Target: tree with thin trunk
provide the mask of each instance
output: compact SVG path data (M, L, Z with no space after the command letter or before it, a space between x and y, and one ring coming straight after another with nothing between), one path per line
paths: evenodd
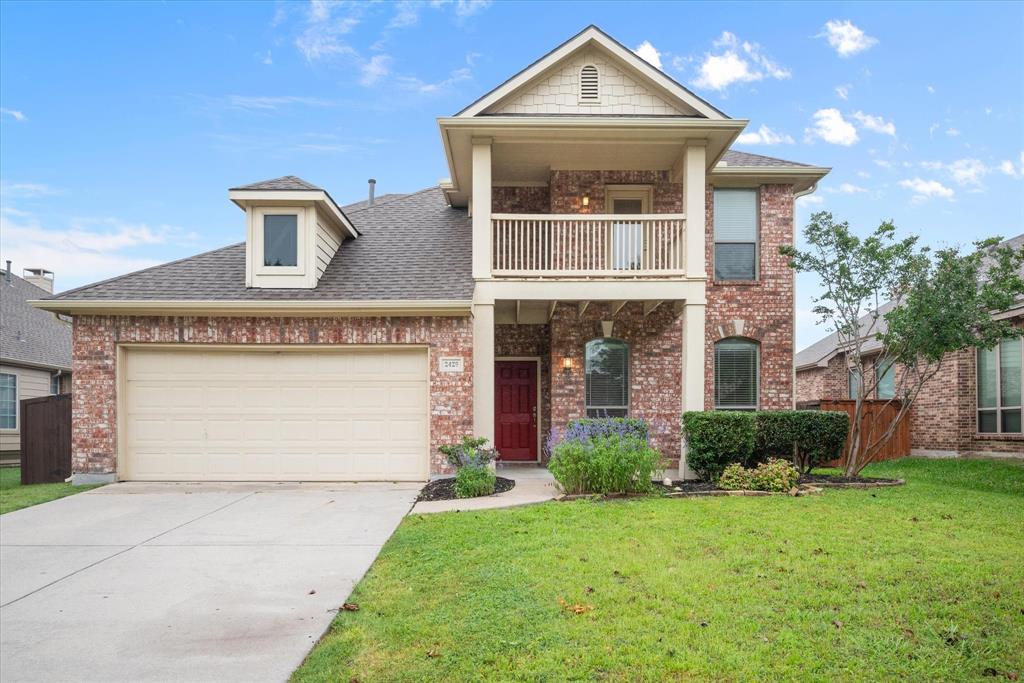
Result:
M779 249L796 271L818 274L823 288L812 310L829 329L837 333L837 348L846 360L855 402L845 460L846 476L856 476L878 456L925 386L941 370L947 354L963 350L994 347L1001 339L1024 335L1024 331L999 315L1024 294L1024 280L1021 276L1024 250L1001 245L998 237L975 242L973 252L963 254L958 246L935 250L919 245L916 235L898 240L893 222L884 222L864 239L853 234L847 222L836 222L829 212L814 213L804 231L807 250L785 245ZM895 390L885 405L896 406L896 418L876 425L876 416L891 412L883 409L865 412L865 401L875 393L884 368L893 367ZM873 356L875 372L866 372L868 358Z

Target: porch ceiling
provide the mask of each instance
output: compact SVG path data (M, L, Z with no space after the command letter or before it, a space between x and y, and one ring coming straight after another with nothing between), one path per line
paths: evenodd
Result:
M685 152L685 143L678 140L654 142L555 142L494 143L492 154L492 177L495 184L506 182L524 182L548 184L550 170L588 170L592 171L609 170L671 170Z
M576 301L500 300L495 302L494 314L495 324L545 324L549 322L557 309L568 308L581 317L594 301L588 300ZM671 306L677 318L682 315L685 300L643 300L643 311L645 316L664 306ZM629 301L625 300L600 301L600 303L610 303L609 319L614 320Z

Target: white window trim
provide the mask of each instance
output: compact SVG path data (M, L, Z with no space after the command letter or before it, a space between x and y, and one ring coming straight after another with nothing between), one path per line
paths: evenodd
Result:
M11 376L14 380L14 392L15 396L14 405L14 422L15 426L12 428L0 427L0 432L10 433L19 431L20 421L19 381L18 375L14 373L0 373L0 377L4 377Z
M584 384L584 417L589 418L589 410L625 410L625 418L630 417L631 409L631 386L632 372L631 368L632 358L632 348L630 343L617 337L596 337L587 341L584 345L583 362ZM621 343L625 347L626 357L625 367L626 371L625 383L626 387L626 404L621 406L591 406L587 400L589 380L587 370L587 347L590 343L599 341L613 341Z
M581 65L577 73L577 88L578 104L585 105L601 105L603 90L602 83L603 79L600 67L596 64L588 63ZM597 75L597 94L595 99L587 99L583 98L582 79L583 70L588 67L593 67Z
M717 340L713 345L712 351L713 355L712 384L713 401L715 410L760 411L760 371L761 343L756 340L739 336L732 336ZM755 345L755 404L746 406L720 405L718 401L717 382L718 367L717 362L717 345L721 342L727 341L732 339L736 339Z
M761 236L760 229L760 186L756 187L743 187L713 188L712 197L712 205L714 209L715 196L721 191L727 192L732 191L753 191L755 195L754 272L754 277L750 279L718 279L715 260L717 256L717 248L718 243L727 244L750 244L746 241L724 240L718 240L714 229L714 211L713 209L712 234L712 280L718 282L735 283L760 282L760 269Z
M1002 351L1002 340L995 347L995 390L996 406L983 408L979 405L980 381L978 374L978 356L985 351L979 348L975 355L975 378L976 384L974 397L976 422L975 426L976 434L983 436L1004 435L1019 435L1024 434L1024 424L1020 432L1003 432L1002 414L1004 410L1011 410L1020 409L1022 413L1022 421L1024 421L1024 393L1022 393L1021 405L1007 406L1002 405L1001 361ZM996 430L988 432L981 431L981 412L994 413L996 418ZM1022 355L1022 373L1024 373L1024 338L1020 345L1020 351Z
M306 243L307 237L306 215L307 211L305 207L284 206L280 207L262 207L253 209L254 227L253 231L254 273L259 276L290 275L302 276L306 274L307 266ZM264 266L264 217L268 215L296 215L297 245L296 266Z

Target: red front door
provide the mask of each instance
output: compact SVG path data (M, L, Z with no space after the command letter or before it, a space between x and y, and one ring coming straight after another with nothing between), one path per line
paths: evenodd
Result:
M495 361L495 446L503 461L534 461L538 460L537 421L537 363L533 361Z

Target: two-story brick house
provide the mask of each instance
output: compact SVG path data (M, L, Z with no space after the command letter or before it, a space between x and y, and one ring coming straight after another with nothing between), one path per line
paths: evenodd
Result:
M777 246L793 242L794 198L812 190L828 169L729 150L748 121L729 117L591 26L453 116L438 119L451 180L419 192L339 206L326 191L293 176L231 189L228 197L246 212L246 242L64 293L41 306L74 315L74 468L80 478L175 480L420 480L446 469L436 447L470 433L492 438L505 461L541 461L546 434L583 415L630 415L651 421L654 444L685 471L679 424L683 411L716 408L791 408L794 403L793 344L794 278Z

